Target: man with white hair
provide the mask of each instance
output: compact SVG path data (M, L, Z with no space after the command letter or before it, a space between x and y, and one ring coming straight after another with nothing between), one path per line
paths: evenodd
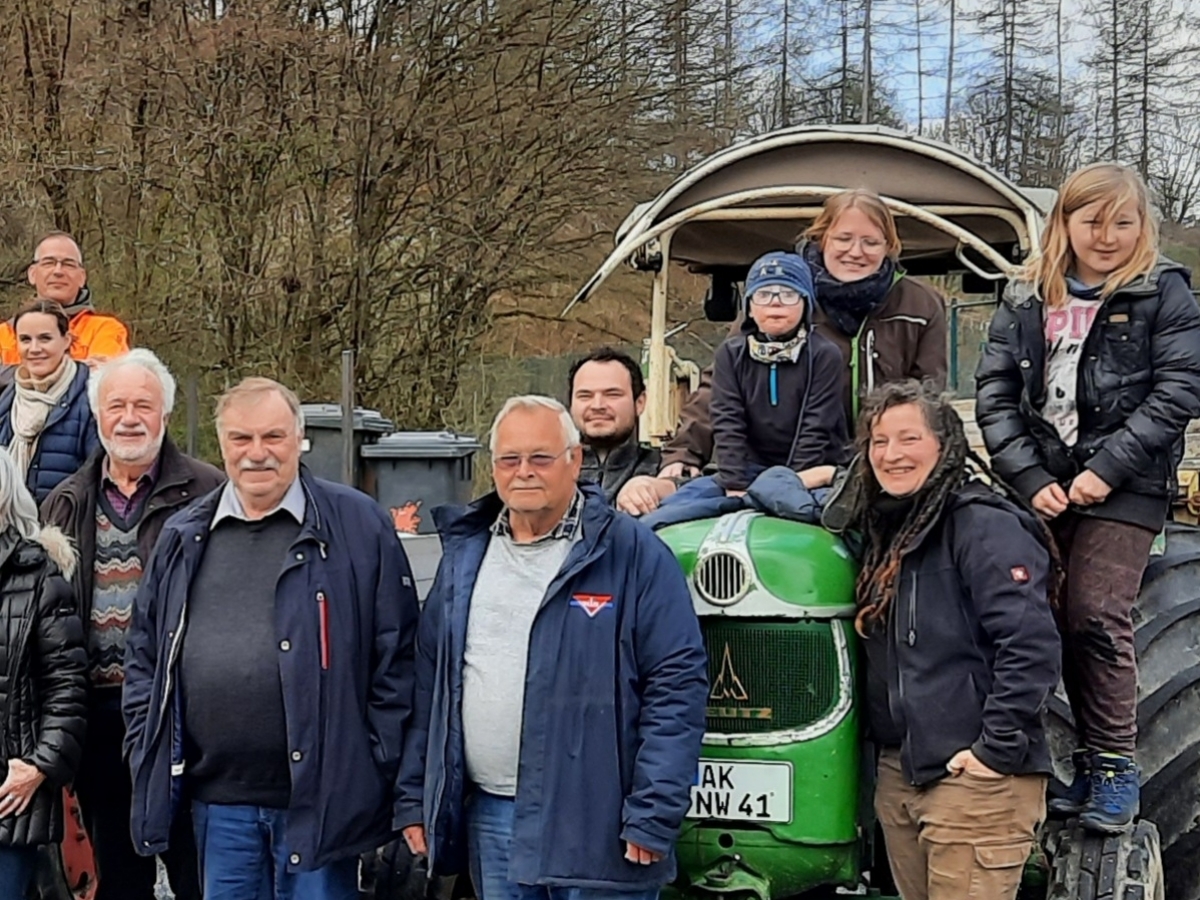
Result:
M248 378L224 393L217 406L217 431L229 483L171 519L160 538L136 602L129 634L123 707L128 728L126 747L135 788L131 829L139 853L154 854L173 844L172 828L185 796L190 803L205 900L357 900L357 855L382 845L392 838L393 792L413 702L413 652L419 606L408 563L391 521L370 497L352 488L315 478L300 461L305 426L299 400L289 388L268 378Z
M458 874L470 868L479 900L650 900L675 875L673 844L687 809L703 733L707 693L705 652L684 577L667 547L642 523L612 510L599 486L578 483L582 458L579 432L563 405L545 396L512 397L499 412L490 437L495 491L463 510L434 511L444 550L439 573L425 606L418 639L416 713L402 760L394 823L415 853L428 853L434 874Z
M132 784L121 754L125 731L121 707L126 639L138 586L165 521L176 511L218 487L224 478L217 468L185 455L171 442L166 427L175 402L176 382L162 362L149 350L136 349L101 366L89 379L89 402L99 430L101 447L78 472L61 482L42 504L42 520L63 529L79 550L80 561L73 585L85 630L89 661L89 714L83 764L75 782L101 877L95 900L153 900L156 879L155 861L136 854L129 831ZM163 858L176 900L200 900L196 855L188 821L177 828L179 839Z

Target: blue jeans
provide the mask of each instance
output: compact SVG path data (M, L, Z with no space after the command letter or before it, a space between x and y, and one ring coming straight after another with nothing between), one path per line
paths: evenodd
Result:
M614 889L551 887L513 883L507 877L515 804L512 799L477 791L468 801L468 846L471 875L478 900L658 900L658 888L626 891Z
M35 870L38 848L30 846L8 846L0 845L0 898L21 898L25 896Z
M193 801L192 808L204 900L357 900L357 858L340 860L314 871L287 872L289 852L285 840L287 811L253 806L208 804Z

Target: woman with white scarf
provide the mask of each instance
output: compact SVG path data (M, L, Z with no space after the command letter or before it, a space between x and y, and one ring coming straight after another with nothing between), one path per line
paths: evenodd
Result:
M70 320L59 304L51 300L38 299L21 308L13 319L21 361L12 384L0 396L0 444L7 448L35 499L40 503L58 483L79 469L99 444L96 426L87 397L88 367L72 359L69 352L72 339L69 329Z

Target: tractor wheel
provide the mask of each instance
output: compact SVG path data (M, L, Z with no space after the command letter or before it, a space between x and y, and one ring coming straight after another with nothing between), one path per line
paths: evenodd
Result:
M1108 836L1087 832L1073 822L1064 825L1055 823L1046 829L1045 848L1051 865L1046 900L1164 900L1163 870L1157 829L1151 822L1141 821L1124 834Z
M1156 824L1161 841L1166 900L1200 900L1200 656L1200 527L1172 523L1167 526L1165 552L1150 559L1133 615L1139 671L1138 761L1143 771L1141 817ZM1069 707L1060 692L1051 700L1049 722L1051 745L1061 780L1068 781L1074 733Z

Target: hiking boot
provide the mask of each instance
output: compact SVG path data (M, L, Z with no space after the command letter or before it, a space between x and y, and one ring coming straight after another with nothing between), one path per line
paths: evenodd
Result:
M1140 809L1140 770L1131 758L1114 753L1096 752L1092 758L1091 789L1087 804L1079 819L1081 825L1087 830L1109 834L1119 833L1127 829Z
M1072 754L1072 761L1074 769L1074 778L1063 796L1052 798L1048 804L1048 811L1051 816L1064 818L1078 815L1084 811L1087 806L1091 791L1092 761L1092 751L1085 749L1077 749Z

